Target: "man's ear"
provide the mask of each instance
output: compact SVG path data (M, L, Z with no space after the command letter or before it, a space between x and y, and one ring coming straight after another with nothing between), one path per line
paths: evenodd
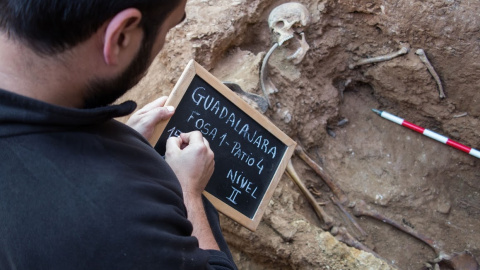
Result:
M141 30L139 26L142 16L141 12L137 9L133 8L128 8L115 15L107 24L104 37L103 54L105 62L109 65L114 65L118 64L120 53L129 46L135 45L134 43L139 36L136 32Z

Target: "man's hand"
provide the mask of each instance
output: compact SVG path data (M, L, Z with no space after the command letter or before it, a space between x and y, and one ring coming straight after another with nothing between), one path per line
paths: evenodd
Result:
M214 155L210 147L208 142L198 130L193 132L181 134L179 137L172 137L167 140L165 158L166 162L170 165L180 182L184 196L184 202L187 210L188 218L193 226L192 236L194 236L198 239L200 248L205 249L212 249L219 250L218 245L213 235L210 225L206 216L201 195L214 171Z
M194 131L189 133L184 133L177 137L170 137L167 141L166 148L165 159L175 173L180 182L184 193L188 196L201 196L201 194L205 188L214 170L214 154L210 147L208 142L199 131Z
M153 102L149 103L142 108L135 112L128 120L126 124L134 129L141 134L148 140L150 140L153 133L156 125L160 122L164 120L168 119L172 116L174 112L174 108L171 106L164 107L167 97L165 96L157 99Z

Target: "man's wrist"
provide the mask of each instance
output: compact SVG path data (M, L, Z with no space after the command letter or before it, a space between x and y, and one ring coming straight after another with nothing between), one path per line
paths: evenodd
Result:
M202 193L194 192L183 192L183 195L185 202L193 202L202 201Z

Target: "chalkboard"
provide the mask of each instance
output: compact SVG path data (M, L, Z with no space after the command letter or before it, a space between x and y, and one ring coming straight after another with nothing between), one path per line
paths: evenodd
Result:
M166 105L171 105L176 108L175 113L169 121L162 122L156 128L154 137L150 142L160 154L164 156L166 143L169 137L196 130L200 131L209 142L215 156L215 170L203 193L219 211L233 219L254 232L277 185L295 148L295 142L276 127L264 116L251 107L217 79L192 59L167 100Z

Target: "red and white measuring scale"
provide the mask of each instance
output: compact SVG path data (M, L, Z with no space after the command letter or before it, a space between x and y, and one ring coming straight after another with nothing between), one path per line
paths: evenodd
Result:
M432 131L416 125L405 120L401 118L387 112L374 109L371 109L376 113L381 116L381 117L420 133L435 140L443 143L465 152L480 159L480 151L470 147L464 145Z

